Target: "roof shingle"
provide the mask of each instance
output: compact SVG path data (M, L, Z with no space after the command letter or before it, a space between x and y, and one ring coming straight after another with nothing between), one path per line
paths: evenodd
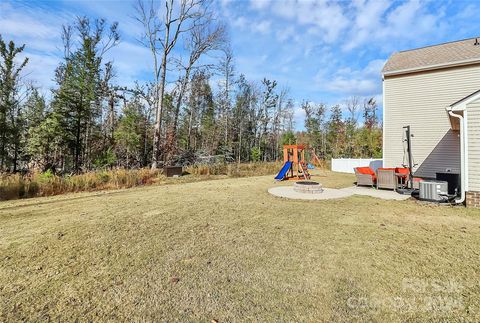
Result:
M383 74L393 73L399 71L427 68L431 66L451 65L457 62L480 60L480 45L475 45L475 38L468 39L452 42L431 46L410 50L393 53L387 61L382 71Z

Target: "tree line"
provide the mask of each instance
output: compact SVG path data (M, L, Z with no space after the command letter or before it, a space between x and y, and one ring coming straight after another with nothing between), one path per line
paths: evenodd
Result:
M377 104L374 98L366 99L362 101L357 97L352 97L343 102L343 110L340 105L335 105L328 109L324 103L316 104L306 101L302 103L301 107L305 113L305 131L302 142L307 142L309 146L314 148L318 157L323 159L332 158L382 158L382 126L379 120Z
M219 161L230 162L269 161L280 159L282 145L286 143L303 142L310 144L322 158L342 156L361 157L381 154L381 128L377 119L376 104L373 99L363 104L363 124L359 124L357 116L359 109L358 99L351 99L347 107L351 117L343 118L340 106L333 106L329 112L325 105L303 102L301 107L305 112L305 132L295 132L294 121L295 102L290 98L288 89L266 78L258 82L249 80L236 70L226 26L216 17L212 5L206 0L164 0L160 3L138 1L134 6L136 21L143 31L138 40L150 51L152 69L150 80L146 82L136 81L132 87L116 84L116 70L113 62L106 59L107 53L113 50L121 40L117 23L108 24L106 20L79 17L70 25L63 26L61 32L63 47L62 59L55 71L55 85L49 95L43 95L40 89L27 82L22 74L29 58L20 59L26 45L18 46L12 41L7 42L0 38L0 171L13 172L33 170L77 173L104 167L121 167L134 168Z

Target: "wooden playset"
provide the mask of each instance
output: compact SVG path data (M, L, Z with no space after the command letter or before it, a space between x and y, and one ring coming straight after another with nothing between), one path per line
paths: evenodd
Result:
M283 148L284 165L278 174L275 178L277 180L289 180L310 179L310 175L308 171L308 165L305 161L305 150L308 149L308 145L284 145Z

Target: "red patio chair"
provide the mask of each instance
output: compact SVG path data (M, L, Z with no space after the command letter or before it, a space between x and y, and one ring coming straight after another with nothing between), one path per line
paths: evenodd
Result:
M362 185L374 186L376 182L377 178L375 172L369 167L356 167L354 169L356 177L356 184L357 186Z
M408 168L400 167L402 168L398 167L396 168L395 169L395 173L398 174L403 174L403 176L401 176L397 175L398 183L400 185L405 186L409 178L408 179L410 172Z

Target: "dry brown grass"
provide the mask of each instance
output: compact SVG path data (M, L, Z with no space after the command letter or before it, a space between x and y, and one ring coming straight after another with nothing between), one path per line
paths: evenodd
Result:
M422 205L412 201L386 201L360 196L328 201L300 201L280 199L267 194L267 188L277 184L268 176L136 188L106 192L73 194L46 198L2 202L0 212L0 321L23 320L36 321L41 320L70 321L74 320L195 321L366 321L389 322L418 321L480 321L480 211L470 209ZM327 187L342 186L353 181L352 176L325 172L317 178Z
M202 165L190 166L185 168L186 172L196 175L225 175L231 177L238 177L257 176L274 174L278 172L282 167L283 163L277 162L257 162L255 163L246 163L236 164L238 163L228 164Z
M18 174L0 174L0 201L43 196L51 196L75 192L109 190L156 184L168 184L169 182L163 174L161 170L141 169L128 170L126 169L116 169L112 170L94 171L78 175L64 176L59 176L49 173L36 173L31 175L25 176ZM277 173L281 166L281 163L248 163L244 164L221 164L185 167L185 171L191 175L176 182L189 182L219 178L224 176L231 177L241 177L265 175Z
M126 188L137 186L155 184L165 179L160 170L140 169L136 170L116 169L115 170L95 171L77 175L65 176L58 176L51 173L36 173L31 175L25 176L18 174L8 174L0 175L0 200L7 200L23 198L28 198L40 196L50 196L73 192L92 191Z

